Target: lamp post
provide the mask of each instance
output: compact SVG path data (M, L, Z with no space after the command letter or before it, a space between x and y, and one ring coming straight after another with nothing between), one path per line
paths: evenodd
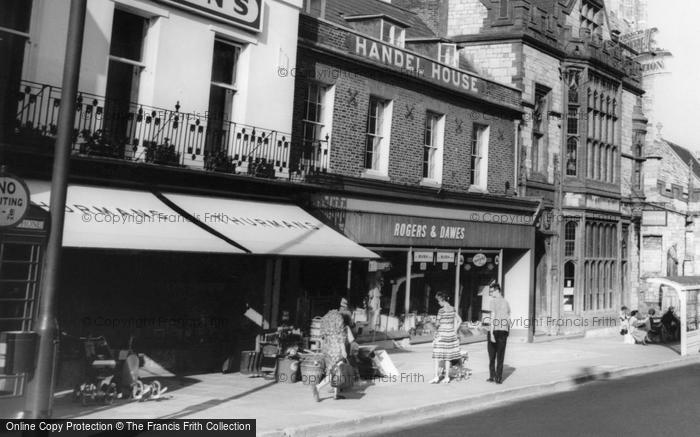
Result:
M87 0L71 0L65 59L63 72L61 100L60 104L57 137L55 146L50 203L50 215L51 223L48 242L43 264L41 289L38 312L34 325L39 338L36 366L34 374L28 385L25 417L30 418L49 418L51 415L54 386L54 376L57 344L56 303L61 254L71 144L74 128L76 99L80 68Z

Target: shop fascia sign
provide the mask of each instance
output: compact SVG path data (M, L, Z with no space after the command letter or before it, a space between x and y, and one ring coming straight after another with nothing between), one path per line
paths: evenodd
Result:
M477 94L483 93L486 85L482 79L463 71L437 62L422 56L388 44L354 34L349 34L346 41L346 45L350 53L377 64L387 66L394 70L462 92Z
M163 3L171 4L194 13L225 22L232 25L256 32L262 32L262 22L263 0L157 0Z
M0 229L16 226L22 221L28 212L30 201L29 189L23 180L9 173L5 173L4 168L0 170Z

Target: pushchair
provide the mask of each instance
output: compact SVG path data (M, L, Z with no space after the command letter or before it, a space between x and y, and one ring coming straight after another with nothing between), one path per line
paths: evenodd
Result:
M105 337L78 337L82 343L84 355L86 365L85 380L74 388L73 395L74 401L80 401L84 406L91 402L100 402L106 404L112 404L118 396L118 387L115 379L116 374L117 362L114 358Z

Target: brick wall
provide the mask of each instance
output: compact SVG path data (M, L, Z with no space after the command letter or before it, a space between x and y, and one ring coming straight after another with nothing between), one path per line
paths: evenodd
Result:
M484 44L483 45L467 46L460 50L460 56L465 60L471 64L478 73L499 82L512 86L518 86L519 62L519 54L518 45L511 43Z
M337 77L324 82L335 87L335 100L333 106L333 130L331 136L330 173L355 177L362 176L363 170L367 112L370 95L375 95L393 101L389 159L389 182L410 185L419 185L422 179L423 142L426 110L445 115L445 125L442 187L447 190L465 191L469 189L471 137L475 123L490 126L487 187L490 192L503 195L506 181L514 187L514 129L513 118L504 117L497 111L485 111L483 106L467 102L447 93L424 90L414 83L399 80L394 74L372 73L355 67L347 61L320 62L311 50L300 49L298 68L305 72L303 77L297 77L297 91L295 97L295 123L293 137L297 145L301 135L301 119L303 115L303 97L304 89L309 80L330 76L325 72L334 71Z

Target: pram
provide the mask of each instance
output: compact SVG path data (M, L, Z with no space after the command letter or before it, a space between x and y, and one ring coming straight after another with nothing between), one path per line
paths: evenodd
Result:
M105 337L78 337L82 343L85 360L87 367L85 381L79 384L74 389L72 398L76 401L80 400L83 405L87 405L90 402L101 402L105 404L112 404L118 396L118 387L115 380L117 362L114 358Z

